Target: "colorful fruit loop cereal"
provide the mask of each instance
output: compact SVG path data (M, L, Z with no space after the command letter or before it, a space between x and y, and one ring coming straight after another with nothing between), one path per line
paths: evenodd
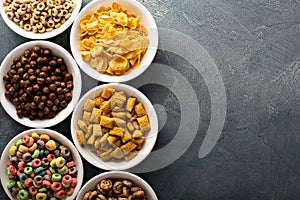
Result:
M114 2L111 7L102 7L90 14L84 15L80 20L80 49L83 60L89 63L91 67L102 73L107 73L111 75L122 75L129 71L129 70L139 66L143 56L147 50L149 43L148 32L144 25L140 23L140 17L128 12L127 10L121 7L118 3Z
M9 180L7 186L13 196L20 200L27 200L31 199L44 200L48 200L64 199L68 196L72 195L77 184L77 169L69 149L59 144L59 142L51 138L48 134L32 132L32 133L25 135L17 141L14 145L10 147L9 156L7 163L7 175L9 176Z

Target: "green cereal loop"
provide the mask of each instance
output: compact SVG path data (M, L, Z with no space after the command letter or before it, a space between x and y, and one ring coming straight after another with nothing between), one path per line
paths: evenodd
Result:
M18 196L19 196L21 200L26 200L29 194L28 191L27 191L23 189L22 189L18 192Z
M14 180L9 180L7 183L7 187L10 189L16 185L16 181Z
M32 153L32 157L33 159L38 158L39 154L40 154L39 150L35 150L33 154Z
M56 173L52 175L52 179L55 181L60 181L62 177L60 174Z
M35 169L34 168L34 173L37 174L45 170L44 167L41 166L39 167Z
M15 144L16 147L17 145L17 147L22 144L23 144L23 142L22 138L21 138L17 140Z
M7 173L10 178L14 178L14 177L11 173L8 167L7 168Z
M49 170L50 170L52 174L55 174L56 172L54 168L50 167L49 166Z
M47 188L43 187L38 190L40 193L46 193L47 192Z
M54 140L56 144L56 148L57 146L56 150L57 149L59 148L60 144L58 141Z
M43 176L47 173L44 171L43 171L38 174L42 176Z
M66 165L62 166L64 167L58 169L58 171L60 174L64 172L65 172L66 168Z
M51 197L50 200L57 200L57 198L53 197Z
M44 153L44 150L42 150L44 149L40 150L39 155L41 157L43 157Z
M66 197L62 198L58 199L60 200L66 200Z
M30 167L32 167L32 162L28 162L26 165Z
M18 184L19 189L23 189L24 188L24 184L20 181L17 181L17 186Z
M24 173L29 175L30 174L31 174L33 170L32 167L27 167L24 169Z

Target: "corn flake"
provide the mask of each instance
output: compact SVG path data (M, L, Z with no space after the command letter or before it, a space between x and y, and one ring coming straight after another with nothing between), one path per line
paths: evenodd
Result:
M129 12L118 3L114 2L110 7L106 7L102 6L93 12L85 15L80 19L80 48L82 59L90 64L91 67L95 69L100 73L105 73L113 75L122 75L134 68L139 66L142 58L146 52L149 44L148 32L144 25L140 23L140 16L136 16L135 14Z

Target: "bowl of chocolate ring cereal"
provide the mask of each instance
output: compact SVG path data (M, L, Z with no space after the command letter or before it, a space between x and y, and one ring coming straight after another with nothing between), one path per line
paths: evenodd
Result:
M154 191L148 183L141 178L134 174L128 172L118 171L109 171L111 172L106 172L98 175L93 178L86 183L79 192L77 196L76 200L82 200L97 199L102 200L109 199L132 200L158 200L158 199Z
M150 65L156 54L158 43L158 33L156 24L154 19L150 12L138 1L126 0L94 0L85 6L80 12L73 23L70 36L71 51L76 61L83 71L91 77L102 82L126 82L142 74Z
M1 15L5 22L9 27L12 30L18 34L26 38L33 39L47 39L56 36L66 30L73 22L81 7L82 0L17 0L3 0L0 4Z
M76 63L70 54L65 49L58 45L51 42L46 41L35 40L20 45L14 49L6 56L1 64L0 73L0 101L5 111L16 121L26 126L35 128L50 127L59 123L65 119L70 115L79 99L81 90L81 77L79 69Z
M82 156L90 163L99 168L107 170L125 170L134 167L143 161L150 153L156 141L158 132L158 121L156 113L151 103L146 96L136 89L128 85L115 83L99 85L87 92L81 99L74 110L71 121L71 130L72 138L76 147Z

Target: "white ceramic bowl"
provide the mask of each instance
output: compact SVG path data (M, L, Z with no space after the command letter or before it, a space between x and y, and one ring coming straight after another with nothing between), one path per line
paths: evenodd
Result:
M78 181L73 194L66 199L71 200L75 199L75 198L81 187L84 174L83 165L81 158L77 150L70 140L61 134L55 131L48 129L31 129L23 132L22 132L14 137L6 146L2 153L0 164L1 183L3 188L10 199L14 200L13 196L10 193L6 185L9 179L6 171L7 167L7 161L9 153L10 147L14 145L18 139L23 137L25 135L34 132L41 133L45 133L61 143L63 145L70 149L71 153L76 164L77 170L78 170L77 175L77 179Z
M65 49L58 45L52 42L35 40L22 44L14 49L6 56L1 64L0 73L0 100L2 105L4 109L13 119L22 124L29 127L40 128L53 126L61 122L70 115L74 108L80 97L81 89L81 75L78 67L76 63L70 54ZM32 49L35 45L39 45L43 48L47 48L51 50L54 55L58 56L63 58L68 70L73 76L73 86L74 84L73 93L73 97L66 108L59 112L53 119L35 120L31 120L25 117L21 118L18 117L15 106L5 97L5 89L4 87L5 83L3 77L9 70L12 64L14 58L23 54L26 49Z
M147 199L152 200L158 200L158 199L155 193L149 184L142 179L136 175L128 172L116 171L109 171L111 172L106 172L98 175L93 178L86 183L79 192L77 196L76 200L82 200L85 193L89 191L94 190L96 189L96 185L103 179L109 178L112 179L127 179L131 181L136 185L144 189L145 193L146 193Z
M154 108L151 103L146 96L136 89L128 85L115 83L111 83L98 86L92 89L85 94L80 100L73 112L71 122L71 132L73 141L75 145L80 153L88 162L97 167L106 170L125 170L134 167L145 159L151 151L156 141L158 132L158 121L156 113ZM77 123L78 120L82 118L83 110L83 106L87 98L93 99L98 96L99 96L103 89L108 86L114 87L117 90L122 90L128 95L136 97L138 101L142 103L146 109L151 127L151 129L145 136L145 141L143 147L133 159L127 162L125 161L109 161L105 162L97 155L78 143L76 134L76 130L79 130Z
M71 16L63 25L56 29L50 32L40 33L36 33L29 31L27 31L23 29L12 21L13 20L10 20L4 10L4 6L2 2L0 4L0 9L2 18L9 28L19 35L29 39L46 39L54 37L65 31L68 27L70 27L80 10L82 2L82 0L75 0L76 4L76 6L71 15Z
M145 8L142 4L135 0L93 0L82 9L76 18L74 22L71 30L70 39L71 50L74 57L76 61L83 71L91 77L97 80L104 82L125 82L130 80L138 76L144 72L148 68L155 56L157 50L158 44L158 33L156 24L154 19L150 12ZM101 6L111 6L114 1L119 2L122 7L126 8L129 12L133 13L141 17L141 23L144 24L148 31L148 36L150 41L149 46L147 51L143 57L139 66L125 74L120 76L114 76L106 74L102 74L90 67L88 63L83 61L80 52L79 48L80 40L79 35L80 31L79 28L79 24L80 18L87 14L87 13L91 13L96 10Z

